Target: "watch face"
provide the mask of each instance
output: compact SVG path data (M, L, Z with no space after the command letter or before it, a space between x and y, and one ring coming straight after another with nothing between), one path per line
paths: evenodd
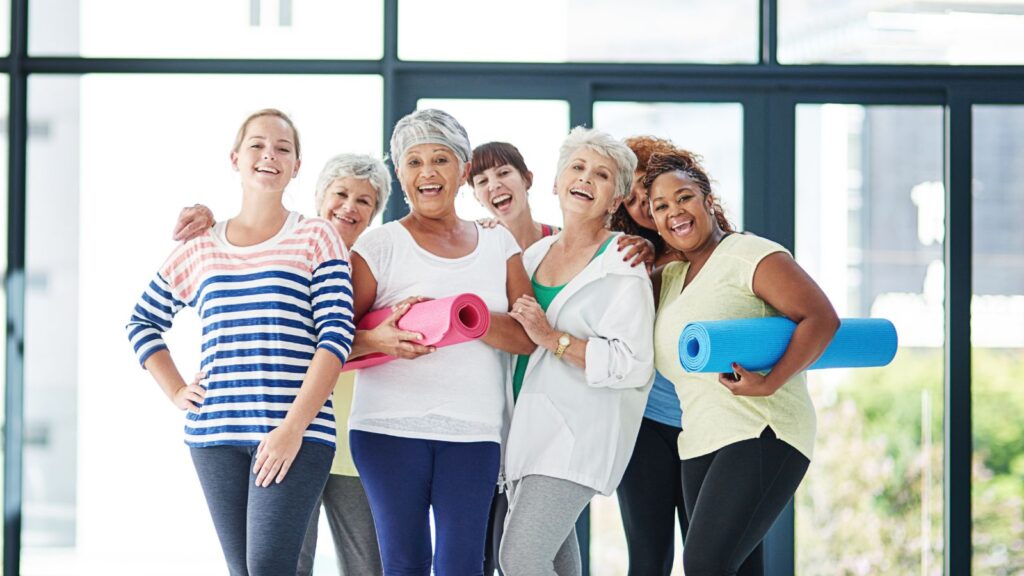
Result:
M568 346L570 343L570 339L567 335L563 335L558 338L558 343L563 346Z

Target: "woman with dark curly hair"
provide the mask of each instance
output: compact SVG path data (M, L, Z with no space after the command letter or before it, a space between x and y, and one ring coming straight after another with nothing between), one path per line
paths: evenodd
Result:
M657 373L648 399L632 456L616 492L623 522L629 559L629 576L670 576L673 567L676 520L685 538L687 523L683 500L677 441L681 428L682 413L673 384ZM637 168L628 194L611 219L610 229L646 239L654 245L654 263L658 268L681 258L681 253L673 249L658 235L649 207L647 192L642 182L649 161L654 153L671 153L678 150L671 141L651 136L638 136L625 139L625 143L637 157Z
M667 244L683 253L684 260L667 265L654 280L660 302L655 325L655 365L676 387L687 422L678 442L685 505L689 526L683 558L686 575L763 574L762 540L801 482L812 457L816 425L814 407L808 393L804 371L822 354L840 325L837 315L824 293L782 245L754 235L734 233L715 199L708 176L697 156L681 150L652 156L642 183L648 188L651 210L657 230ZM681 367L678 350L679 331L689 322L784 316L797 324L784 354L768 373L752 372L733 362L731 374L685 373Z

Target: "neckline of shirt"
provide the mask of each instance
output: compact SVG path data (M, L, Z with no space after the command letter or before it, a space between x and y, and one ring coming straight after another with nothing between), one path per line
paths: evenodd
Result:
M271 237L259 243L248 246L239 246L231 243L226 237L227 221L219 222L215 225L212 235L221 246L231 252L251 252L263 250L279 243L283 237L293 230L296 225L299 221L301 216L296 212L290 211L282 227Z
M411 232L400 222L396 220L394 224L404 234L406 238L418 253L430 259L445 263L459 263L468 261L474 259L480 252L483 241L484 228L478 224L473 223L477 229L477 241L473 250L467 255L455 258L450 258L438 255L421 246Z

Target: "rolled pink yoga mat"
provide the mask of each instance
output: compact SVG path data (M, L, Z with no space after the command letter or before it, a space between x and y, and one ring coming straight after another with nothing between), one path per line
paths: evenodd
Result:
M422 334L424 338L416 342L427 346L444 347L480 338L488 331L490 319L489 311L484 301L477 295L466 293L450 297L416 303L399 319L397 326L401 329ZM397 358L381 353L374 353L351 361L345 364L343 371L367 368L388 362ZM363 330L372 329L384 321L393 313L391 307L374 310L367 313L359 323L356 329Z

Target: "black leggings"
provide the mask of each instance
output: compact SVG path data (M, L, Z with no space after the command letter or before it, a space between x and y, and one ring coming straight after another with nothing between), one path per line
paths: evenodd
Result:
M681 429L644 418L641 424L637 440L629 463L617 491L617 495L626 536L629 560L629 576L669 576L673 570L675 525L677 518L684 538L687 531L687 520L683 503L681 473L677 441Z
M733 443L709 454L683 461L681 465L685 506L690 522L684 553L684 570L687 576L760 576L763 572L763 557L762 540L797 489L809 465L808 459L790 445L778 439L770 428L766 428L759 438Z

